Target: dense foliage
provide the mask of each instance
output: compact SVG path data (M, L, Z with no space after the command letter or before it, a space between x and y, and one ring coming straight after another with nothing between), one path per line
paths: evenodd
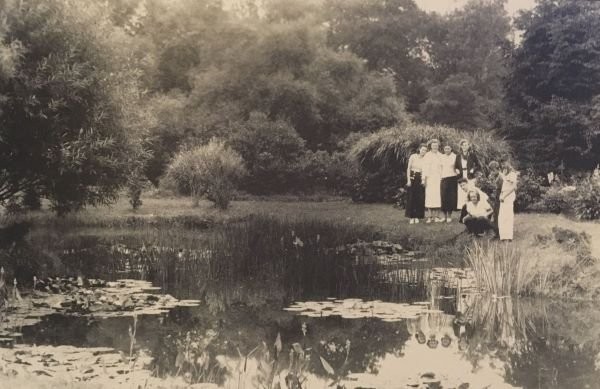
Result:
M351 155L359 164L361 168L361 181L357 184L355 198L366 201L391 201L406 182L406 166L410 155L416 151L419 145L433 138L439 139L442 145L450 144L457 153L459 149L459 143L461 139L468 139L481 164L483 174L487 174L487 167L492 160L499 161L512 158L511 150L507 142L493 132L487 131L464 131L442 126L432 126L416 124L406 125L382 130L358 141L351 150Z
M524 31L522 44L514 51L508 78L506 98L508 109L506 126L511 138L515 140L521 157L531 163L547 169L556 169L562 160L568 169L591 168L596 165L600 149L600 133L597 122L597 116L600 91L600 2L584 0L563 0L557 1L541 0L532 12L524 13L517 21L517 27Z
M103 17L103 8L91 6L85 9L70 1L52 1L30 0L25 2L5 1L0 12L3 22L0 26L0 154L1 177L0 201L4 202L24 193L33 193L50 199L57 210L63 212L89 204L96 205L114 200L119 189L125 183L129 155L140 148L134 136L128 136L125 131L133 114L129 109L136 104L135 75L120 60L120 53L112 46L119 33ZM127 99L129 106L123 104Z
M589 169L597 164L600 153L600 5L588 0L541 0L512 24L503 0L471 0L448 14L426 13L412 0L244 0L235 2L183 0L112 0L100 3L89 0L0 0L0 202L36 207L47 197L59 212L112 201L125 188L133 208L141 206L140 194L149 182L157 186L176 154L206 144L216 136L240 154L248 171L241 188L252 193L329 191L367 201L397 198L404 179L401 167L416 144L434 135L455 144L461 138L473 139L483 164L509 154L507 144L495 135L500 132L514 147L520 170L535 168L527 177L534 177L563 165L567 171ZM525 197L516 203L526 208L541 198L534 179L522 178Z
M221 209L227 208L239 181L245 174L242 158L234 151L227 147L224 142L213 139L206 145L180 151L175 157L169 166L167 174L177 185L181 190L189 192L196 206L201 196L205 197Z

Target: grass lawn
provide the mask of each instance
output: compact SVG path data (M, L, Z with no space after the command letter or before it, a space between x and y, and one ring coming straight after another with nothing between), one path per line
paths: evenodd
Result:
M260 214L269 215L276 218L293 219L305 218L331 221L336 223L366 225L379 232L383 239L407 244L411 247L429 246L428 252L437 256L456 255L456 250L449 250L448 245L460 246L465 244L464 233L464 226L458 222L409 225L403 210L388 204L358 204L346 199L332 198L327 201L302 201L294 197L290 198L282 197L265 200L234 201L226 211L216 209L209 201L201 201L198 207L192 207L190 199L180 197L164 198L144 197L142 207L134 212L125 198L111 206L87 209L57 220L47 211L37 212L31 215L39 224L56 223L66 226L91 227L111 226L132 217L145 220L186 216L211 219L218 224L239 220L251 215ZM593 257L600 258L600 222L582 222L570 219L560 215L524 213L515 216L515 242L526 245L534 240L535 235L549 234L554 226L565 228L578 232L586 232L591 238L591 249ZM450 262L456 262L454 258L445 258Z

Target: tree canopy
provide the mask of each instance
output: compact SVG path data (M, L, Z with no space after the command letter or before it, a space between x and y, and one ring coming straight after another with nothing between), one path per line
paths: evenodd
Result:
M106 18L102 7L88 4L85 8L72 1L55 1L30 0L26 1L4 1L1 13L3 22L0 28L0 153L1 178L0 200L5 201L24 191L32 191L51 199L58 210L68 210L88 204L99 204L113 199L124 181L127 162L132 150L136 148L133 137L126 136L125 127L131 113L123 102L134 104L136 97L131 88L135 78L123 63L119 63L120 55L111 44L111 39L121 39Z
M510 135L526 151L521 153L525 158L530 157L530 161L554 169L563 162L570 168L590 168L597 163L600 150L600 133L596 119L597 105L600 99L600 3L593 1L562 0L558 1L541 0L532 12L523 13L517 21L517 26L524 31L522 44L513 52L510 71L507 81L506 99L508 110L506 127Z
M247 181L261 177L253 187L282 187L299 168L323 171L329 162L343 166L347 145L384 128L442 125L466 131L502 131L517 148L517 159L544 169L564 164L574 170L596 166L600 152L600 46L599 4L585 0L540 0L535 8L512 21L505 10L506 0L471 0L463 7L444 15L422 11L414 0L241 0L232 5L219 0L111 0L100 3L90 0L0 0L0 203L27 193L50 199L58 211L113 201L125 184L136 194L147 178L157 185L173 157L181 150L205 144L215 137L237 149L250 167ZM299 145L300 154L281 154L277 141ZM277 163L270 167L264 153L272 153ZM261 174L273 167L283 174ZM306 172L305 177L325 175Z

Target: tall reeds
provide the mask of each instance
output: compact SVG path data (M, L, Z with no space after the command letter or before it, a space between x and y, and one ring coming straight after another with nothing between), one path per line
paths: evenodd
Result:
M530 292L533 282L538 278L527 258L523 256L521 251L515 244L493 241L489 241L482 243L475 241L471 247L467 248L466 253L466 259L468 264L473 270L479 286L482 290L499 297L526 294Z

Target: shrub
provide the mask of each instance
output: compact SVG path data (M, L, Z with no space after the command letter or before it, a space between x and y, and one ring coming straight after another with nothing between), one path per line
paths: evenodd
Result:
M519 176L517 185L515 205L515 211L519 212L527 210L534 204L541 200L543 195L547 188L543 186L544 182L544 178L535 173L533 169L529 168L522 172Z
M360 176L355 187L353 198L365 201L392 201L406 181L406 166L409 156L417 150L418 145L434 138L439 139L443 145L451 144L456 153L459 149L459 141L464 138L470 141L483 169L483 174L488 175L487 167L492 160L496 161L511 158L511 151L507 142L492 131L464 131L442 126L432 126L410 123L404 126L385 129L366 136L354 143L348 154L350 159L354 159L360 167Z
M593 220L600 219L600 185L587 178L578 182L576 186L578 188L574 191L573 206L574 212L577 218L587 220Z
M537 212L549 213L553 213L557 214L564 213L572 209L572 196L571 192L565 190L564 188L554 186L547 189L541 197L541 199L531 206L530 209Z
M342 195L349 195L357 177L358 170L356 165L353 160L348 160L345 153L341 152L336 152L330 153L323 150L313 151L306 151L300 163L301 167L300 172L301 178L297 183L302 185L303 191L326 191L333 194Z
M200 197L204 196L220 208L226 209L233 195L235 186L244 175L245 171L241 157L221 141L213 139L206 145L197 147L187 150L180 151L174 158L169 167L167 173L179 188L187 188L196 206Z
M248 174L242 185L244 189L253 194L267 194L288 191L295 186L302 157L305 151L304 140L299 136L294 128L287 122L282 120L272 121L263 113L253 112L247 122L235 124L230 141L231 147L241 155L248 170Z
M29 210L40 210L42 206L40 195L33 189L29 189L24 192L21 204L23 207Z

